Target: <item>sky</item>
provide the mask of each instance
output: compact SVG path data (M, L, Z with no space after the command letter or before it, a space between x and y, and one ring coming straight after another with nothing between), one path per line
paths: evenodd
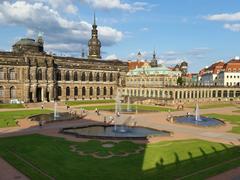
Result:
M234 0L16 0L0 0L0 50L6 51L10 51L13 44L21 38L26 37L36 39L39 33L42 34L45 42L45 50L49 53L53 53L64 56L70 56L79 57L82 51L88 52L87 43L90 38L94 12L96 13L96 17L99 33L99 38L102 43L101 53L104 59L136 60L136 54L140 51L144 59L150 61L154 50L157 54L158 62L171 66L184 60L188 62L190 72L197 72L204 67L208 66L215 62L222 60L226 62L235 57L240 55L240 1Z

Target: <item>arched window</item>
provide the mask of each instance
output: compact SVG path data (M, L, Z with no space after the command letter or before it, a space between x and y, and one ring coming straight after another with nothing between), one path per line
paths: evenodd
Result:
M16 98L16 89L13 85L10 89L10 99L12 99Z
M4 89L1 85L0 88L0 97L4 97Z
M57 89L57 96L62 96L62 90L60 86L58 86Z
M70 88L68 86L66 89L66 96L70 96Z
M103 73L103 80L105 83L107 78L106 77L106 73Z
M56 72L56 79L57 81L61 81L61 72L62 71L58 70Z
M96 76L96 81L99 81L100 79L99 73L97 73Z
M93 75L91 71L89 74L89 81L93 81Z
M82 72L81 79L81 81L85 81L86 79L86 77L85 72Z
M82 87L82 96L85 96L86 94L86 88L84 87Z
M113 74L111 72L109 76L109 81L112 82L113 80Z
M91 86L89 90L89 95L92 96L93 94L93 88Z
M104 90L103 94L106 95L107 95L107 91L106 87L104 87Z
M74 75L74 81L78 81L78 74L75 70Z
M110 95L113 95L113 89L114 88L110 87Z
M15 70L14 69L10 69L10 77L9 75L10 80L15 80L16 78Z
M37 72L37 78L35 79L40 80L44 79L42 77L42 70L40 68Z
M175 94L175 99L179 98L178 97L178 91L176 91Z
M0 80L4 80L5 78L4 77L4 73L3 68L0 68Z
M65 80L68 81L70 81L70 73L71 72L67 71L65 76Z
M97 87L97 93L96 91L98 97L100 94L100 89L101 88Z
M182 99L182 91L180 91L179 94L179 98Z
M215 89L212 93L212 97L215 98L216 97L216 93Z
M78 87L75 87L74 90L74 96L78 96Z
M222 95L222 93L220 89L218 92L218 97L221 97Z

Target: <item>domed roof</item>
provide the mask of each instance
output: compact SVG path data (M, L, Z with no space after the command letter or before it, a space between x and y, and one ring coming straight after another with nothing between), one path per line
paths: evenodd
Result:
M173 71L168 68L164 65L163 64L159 67L150 67L144 68L144 67L133 69L135 70L131 70L126 74L129 75L138 75L143 73L147 75L178 75L182 72L178 71Z
M188 63L185 61L184 60L181 64L181 66L188 66Z
M15 45L23 45L34 46L38 46L38 45L34 39L27 38L24 38L20 39L17 43L16 41Z

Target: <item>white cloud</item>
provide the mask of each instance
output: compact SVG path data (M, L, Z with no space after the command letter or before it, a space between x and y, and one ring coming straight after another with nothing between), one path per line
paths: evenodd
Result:
M118 9L133 12L143 10L147 10L151 7L150 6L147 2L135 2L131 4L129 3L125 3L120 0L81 0L81 1L86 3L95 8L102 9Z
M150 30L149 29L148 27L144 27L140 29L140 30L145 32Z
M135 52L130 53L127 58L128 59L132 60L136 60L138 55L138 52L142 53L141 54L141 59L143 60L150 59L151 55L152 57L153 52L146 51L142 51L138 50L140 51L133 53Z
M78 7L73 4L77 1L71 0L26 0L28 1L24 0L29 3L34 3L38 2L39 3L43 3L43 4L48 6L55 10L57 10L61 12L64 12L70 14L76 14L78 11Z
M213 21L240 21L240 12L236 12L238 13L226 13L211 15L206 16L205 19Z
M164 64L171 65L175 65L180 63L184 60L183 59L174 59L172 60L167 60L163 61ZM184 61L188 62L188 60L186 60Z
M232 30L230 31L240 32L240 24L226 24L225 23L224 28L227 29Z
M184 60L188 62L189 63L191 63L191 61L193 61L199 62L199 60L206 58L206 55L212 51L212 49L205 47L201 47L199 48L195 48L185 51L178 52L173 50L164 52L160 54L159 59L163 60L164 63L170 65L174 65L179 63L183 61ZM191 60L190 62L189 60L189 59Z
M108 55L105 59L107 60L111 60L118 59L117 55L115 54L110 54L112 55Z
M79 20L69 20L62 15L58 13L58 11L53 9L47 5L42 2L38 2L28 3L25 1L19 1L12 3L5 1L2 3L0 3L0 24L5 25L17 25L24 26L27 30L28 36L32 37L36 36L39 32L43 32L46 41L47 47L53 48L53 45L57 47L57 44L64 44L66 49L72 49L73 44L79 45L86 45L90 37L91 29L91 24L87 22ZM102 42L102 46L110 46L120 41L123 37L123 33L115 29L106 26L102 27L98 27L99 31L99 37ZM59 48L59 50L63 50L63 48Z
M240 21L240 12L235 12L237 13L226 13L211 15L205 17L205 19L212 21L220 21L229 22ZM226 29L237 32L240 32L240 25L239 23L229 24L231 23L226 23L222 26Z
M72 4L70 4L66 6L65 11L66 12L70 14L76 14L78 12L78 8Z

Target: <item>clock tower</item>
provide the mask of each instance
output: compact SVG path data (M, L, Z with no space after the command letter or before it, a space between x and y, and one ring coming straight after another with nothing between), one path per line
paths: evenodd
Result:
M92 36L88 43L89 51L89 53L88 58L91 59L101 59L101 51L100 53L101 44L100 40L98 38L98 32L96 23L95 12L94 14L94 22L92 26Z

